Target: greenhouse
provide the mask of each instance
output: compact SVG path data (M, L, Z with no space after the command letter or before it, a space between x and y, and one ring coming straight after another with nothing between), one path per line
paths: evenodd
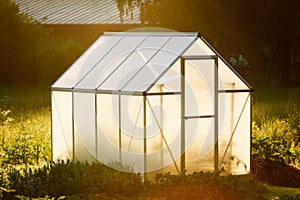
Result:
M199 33L159 32L125 32L123 33L104 33L89 47L51 87L52 117L52 160L73 159L90 162L97 161L121 169L126 170L128 166L132 172L147 173L155 172L190 173L197 171L217 171L222 170L230 174L246 174L250 173L251 137L251 98L252 88L208 43Z

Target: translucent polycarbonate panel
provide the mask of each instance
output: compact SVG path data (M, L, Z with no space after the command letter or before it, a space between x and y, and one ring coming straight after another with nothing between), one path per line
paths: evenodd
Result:
M143 141L141 137L143 134L142 124L143 110L139 110L142 97L134 97L130 99L131 96L107 95L103 94L97 94L97 134L97 146L98 152L97 157L98 161L109 165L115 168L119 168L117 164L121 162L123 165L130 166L134 172L144 172L143 151ZM120 108L119 106L119 102L121 102ZM121 113L121 120L119 117ZM121 136L120 133L120 129L121 127ZM131 105L135 103L135 106ZM125 169L119 169L122 170L127 170Z
M129 152L136 153L143 153L143 148L144 128L143 101L143 97L124 95L125 96L121 96L121 115L122 123L121 121L122 135L124 139L123 141L122 139L122 149L123 149Z
M147 171L156 171L174 164L172 163L180 158L180 97L177 95L158 95L156 96L148 96L147 107L147 130L146 128L147 136Z
M62 159L66 160L67 159L72 159L73 155L72 119L72 92L57 92L51 91L52 119L52 145L53 160Z
M122 145L122 162L132 167L133 167L134 171L139 172L143 172L148 170L144 166L145 153L148 154L144 150L144 108L144 101L142 96L132 96L126 95L121 97L121 113ZM146 108L146 123L149 124L149 120L147 118L149 110Z
M162 65L156 65L148 63L147 65L143 67L135 77L124 87L123 91L136 91L141 92L146 91L147 88L151 85L152 85L154 80L159 77L161 73L165 70L165 67Z
M82 54L74 64L72 64L69 68L51 87L62 88L71 88L75 86L84 76L86 76L89 71L107 54L121 38L121 36L110 37L106 36L101 36L89 47L87 51Z
M150 89L159 78L165 73L167 69L169 69L172 64L176 62L180 55L191 45L195 38L195 37L173 36L155 55L137 74L122 90L125 91L138 91L142 92Z
M160 37L158 36L150 36L145 39L133 53L114 71L112 75L107 78L108 79L104 81L104 83L100 85L99 90L120 90L125 84L131 80L138 71L139 70L147 63L149 59L155 55L160 49L170 38L169 36Z
M118 102L115 98L119 98L114 95L97 94L97 148L98 150L97 155L97 159L102 163L106 164L114 162L119 161L119 126L118 124L119 120L118 116L119 116L118 110L116 114L115 109L118 109ZM116 103L113 102L117 101Z
M214 82L214 77L215 69L214 60L186 60L185 63L185 115L187 116L214 115L214 93L215 89Z
M108 52L86 76L77 84L75 88L86 89L95 89L100 85L108 78L109 78L114 71L121 65L143 41L146 37L144 36L129 36L123 38Z
M74 119L75 141L75 158L81 161L93 161L96 157L96 147L95 143L96 143L95 110L95 94L91 93L78 93L74 92Z
M250 111L251 113L250 104L250 99L248 99L247 104L244 111L236 130L238 134L234 135L232 142L233 147L232 145L231 153L234 157L234 162L235 160L236 165L232 167L232 173L235 174L246 174L250 173L250 168L251 142L251 124L250 115L251 117Z
M159 92L172 92L176 93L180 92L180 76L181 78L180 71L180 60L178 60L178 61L174 63L172 67L163 75L149 91L148 93Z
M218 63L219 79L220 77L219 84L219 88L225 90L237 90L244 89L246 90L250 88L238 77L238 75L233 72L219 57L218 59Z
M219 95L225 96L226 102L226 113L225 118L220 135L219 150L219 160L220 166L224 168L225 172L231 174L246 174L250 172L250 145L251 133L250 126L251 128L250 109L251 100L249 94L249 93L224 93Z
M199 37L193 44L189 49L188 47L188 49L184 54L184 56L189 56L194 55L192 56L199 55L197 56L201 55L199 56L206 55L215 55L215 53L202 41Z
M201 119L190 119L185 121L185 125L186 145L187 150L186 151L186 169L189 174L195 171L214 171L214 147L215 143L214 136L214 118L203 118Z

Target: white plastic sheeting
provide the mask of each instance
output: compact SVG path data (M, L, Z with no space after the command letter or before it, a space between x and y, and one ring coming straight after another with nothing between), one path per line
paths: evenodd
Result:
M77 159L81 161L98 161L120 169L120 164L131 167L132 171L141 173L170 171L174 173L200 171L215 171L223 169L228 173L235 174L246 174L250 172L251 106L251 88L202 37L195 33L152 32L148 33L130 32L131 33L104 34L51 86L52 100L52 143L53 159Z

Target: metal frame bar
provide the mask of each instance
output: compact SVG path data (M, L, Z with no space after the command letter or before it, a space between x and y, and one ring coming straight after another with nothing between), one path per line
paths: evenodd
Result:
M75 160L75 123L74 108L74 92L72 92L72 159Z
M119 94L118 102L119 116L119 131L118 129L119 133L119 161L121 165L122 162L122 129L121 125L122 127L121 112L121 95Z
M204 60L215 59L219 58L215 55L190 55L189 56L185 56L181 57L184 58L186 60Z
M53 150L53 111L52 107L53 105L53 101L52 103L54 96L53 98L53 93L54 92L50 91L50 95L51 99L50 103L51 113L51 161L53 161L53 153L54 155Z
M97 125L98 111L97 99L97 95L95 92L95 100L94 98L95 104L95 150L96 162L98 159L98 129Z
M253 89L246 90L242 89L239 89L235 90L220 90L217 92L222 93L241 93L246 92L244 93L249 92L253 92Z
M204 115L200 116L184 116L185 121L186 120L190 119L194 119L209 118L213 118L216 116L214 115Z
M181 75L181 81L180 85L181 89L181 148L180 166L180 170L181 174L185 175L185 117L184 119L185 115L185 59L183 58L182 57L180 61L181 63L181 67L180 71Z
M153 92L149 93L137 91L122 91L104 90L86 89L78 89L58 88L52 88L50 91L70 92L84 93L88 93L105 94L113 94L122 95L139 96L145 96L164 95L179 95L182 93L180 92Z
M250 152L250 156L249 159L250 157L249 164L250 164L249 169L251 175L251 164L252 148L253 144L252 143L252 103L253 97L251 92L250 94L250 125L249 123L250 127L250 150L249 154Z
M191 36L195 36L199 34L196 32L186 32L182 33L178 32L165 32L161 31L151 32L151 36L149 33L150 32L129 32L131 31L123 32L111 32L107 31L109 32L103 32L103 34L101 35L108 36L116 36L120 35L129 36L149 36L153 37L158 36L160 37L165 36L171 36L169 35L176 36L180 36L184 37Z
M147 96L152 96L157 95L161 96L168 95L179 95L182 93L180 92L155 92L151 93L146 93Z
M218 171L218 157L219 152L218 147L218 142L219 138L218 133L219 132L218 129L218 58L215 58L214 61L215 62L214 65L214 111L215 115L214 120L214 170L216 174Z
M144 180L147 180L146 174L147 168L147 126L146 109L146 105L147 107L146 103L147 97L145 96L143 96L143 119L144 135L143 142L144 158Z

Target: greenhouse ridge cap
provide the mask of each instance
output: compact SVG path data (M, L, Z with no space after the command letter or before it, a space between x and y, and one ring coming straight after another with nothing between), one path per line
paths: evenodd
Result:
M164 32L140 32L138 31L134 32L129 31L127 32L105 32L99 37L104 36L116 36L120 35L121 36L140 36L138 35L145 36L198 36L198 32Z

